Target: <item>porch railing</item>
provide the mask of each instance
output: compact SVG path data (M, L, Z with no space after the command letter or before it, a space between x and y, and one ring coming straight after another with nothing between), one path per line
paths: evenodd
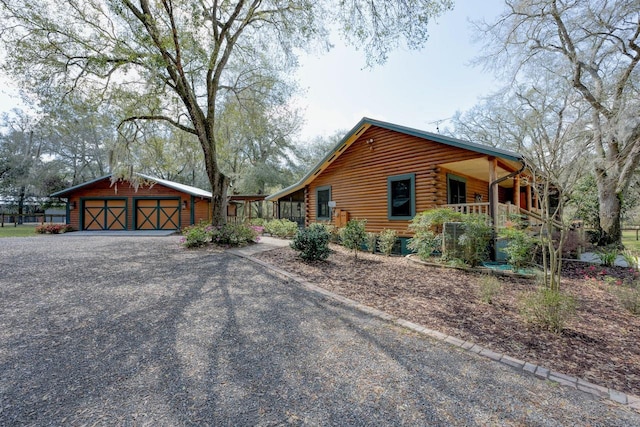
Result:
M489 205L488 201L483 203L479 203L457 204L447 204L442 207L449 208L459 213L468 214L482 214L489 215Z
M531 225L537 225L540 221L534 216L539 215L539 210L534 208L533 208L528 211L521 209L517 206L512 204L498 203L498 208L496 214L496 228L505 227L512 215L520 215L521 213L527 216L527 219ZM487 201L482 203L450 204L443 205L442 207L453 209L454 211L466 214L483 214L489 216L489 204ZM533 215L526 215L531 212Z

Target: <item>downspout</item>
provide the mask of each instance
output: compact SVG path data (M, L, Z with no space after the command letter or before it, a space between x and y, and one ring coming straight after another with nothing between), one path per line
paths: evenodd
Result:
M492 247L490 253L491 251L491 260L494 261L497 259L497 239L495 221L496 213L494 208L493 197L493 190L494 186L521 173L526 168L526 164L521 160L520 161L522 167L518 170L498 179L492 181L489 185L489 212L493 223L491 243Z

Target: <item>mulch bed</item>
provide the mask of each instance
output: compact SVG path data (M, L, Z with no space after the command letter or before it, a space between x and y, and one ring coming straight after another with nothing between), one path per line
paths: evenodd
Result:
M353 255L340 246L332 246L333 252L326 262L305 263L288 247L258 254L258 258L304 277L317 285L367 305L438 331L463 339L502 353L601 385L640 396L640 316L634 316L624 309L611 289L624 280L631 280L634 273L628 269L619 268L595 267L576 262L566 262L563 271L562 289L576 298L578 310L561 334L555 334L527 323L520 313L521 295L536 289L535 281L501 276L502 290L490 304L482 303L480 296L481 274L416 264L402 257L390 257L360 253L355 263Z

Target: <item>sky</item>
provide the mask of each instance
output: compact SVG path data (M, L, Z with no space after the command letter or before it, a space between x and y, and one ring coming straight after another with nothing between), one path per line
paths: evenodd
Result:
M490 22L502 12L504 5L503 0L456 0L454 10L446 13L435 22L429 24L429 40L421 51L395 51L390 54L386 65L364 70L365 62L363 54L352 48L348 48L334 38L335 48L327 54L302 57L298 77L300 84L307 92L296 103L305 109L306 122L302 132L303 140L318 135L331 135L337 130L350 130L362 117L366 117L435 132L439 121L450 118L458 111L464 111L475 105L481 96L488 95L500 87L499 81L479 67L470 66L471 60L478 55L480 44L472 42L473 33L469 20L485 19ZM440 128L447 125L445 121L440 123Z
M454 9L429 24L429 40L421 51L398 50L391 52L385 65L366 70L364 54L346 46L335 36L332 41L335 46L329 53L308 55L300 58L300 67L297 74L298 83L306 91L295 100L295 105L304 109L305 123L301 135L302 141L310 141L316 136L329 136L340 130L350 130L362 117L366 117L435 132L438 125L442 129L457 111L464 111L476 104L481 96L489 94L499 88L499 83L491 74L471 65L470 61L477 56L480 45L472 43L473 34L469 21L484 18L491 22L504 8L503 0L456 0ZM10 82L0 76L0 113L21 106L16 90L12 88Z

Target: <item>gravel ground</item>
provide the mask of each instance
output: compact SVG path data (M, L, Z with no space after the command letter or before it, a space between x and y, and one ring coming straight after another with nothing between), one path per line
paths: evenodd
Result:
M0 425L338 425L640 425L640 415L580 392L552 384L394 326L333 302L273 275L261 267L221 250L186 251L178 246L178 237L148 238L141 237L77 236L71 235L0 239Z

